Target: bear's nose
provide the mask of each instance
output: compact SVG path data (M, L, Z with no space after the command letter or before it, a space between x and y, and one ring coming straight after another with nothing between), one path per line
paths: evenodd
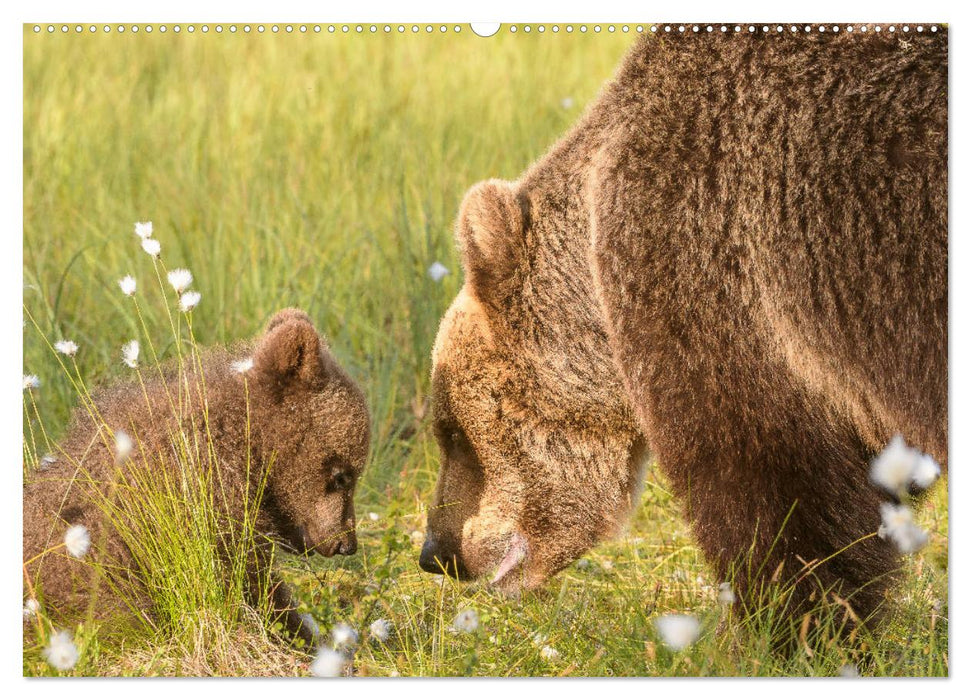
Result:
M440 546L438 540L429 533L424 543L419 559L419 565L422 570L435 574L445 574L453 578L464 578L465 568L457 554L449 548Z
M355 533L351 532L340 540L337 551L340 555L351 555L355 553L357 549L357 541Z

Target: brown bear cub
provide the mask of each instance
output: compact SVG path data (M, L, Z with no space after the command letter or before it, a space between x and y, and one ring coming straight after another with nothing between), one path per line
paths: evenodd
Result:
M230 550L246 517L259 499L255 543L246 557L248 598L255 607L267 591L288 632L311 642L315 635L314 624L298 615L286 586L268 573L273 539L302 553L354 554L356 546L353 494L369 452L369 414L364 394L337 363L305 312L288 308L274 315L259 341L231 349L204 350L195 369L165 370L153 380L116 384L93 397L94 411L78 409L53 464L34 473L25 485L23 552L27 591L37 596L47 613L69 620L82 616L95 598L99 618L121 611L135 599L141 611L150 613L150 599L131 544L115 525L124 520L126 491L147 481L181 483L189 453L215 473L212 484L221 550ZM131 449L117 449L131 435ZM115 595L121 589L134 595Z

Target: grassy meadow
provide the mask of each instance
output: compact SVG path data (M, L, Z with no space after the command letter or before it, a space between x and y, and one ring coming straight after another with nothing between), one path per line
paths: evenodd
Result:
M657 468L651 466L640 505L625 536L597 548L537 592L515 599L420 572L416 562L439 459L427 415L430 351L440 317L462 283L451 227L463 194L475 182L488 177L514 178L570 127L633 42L633 34L508 34L482 39L469 32L329 34L158 33L36 34L24 28L24 304L44 335L28 323L24 331L24 373L39 375L38 412L52 439L62 433L77 395L43 338L76 340L78 367L90 386L124 374L120 346L145 334L116 282L127 273L138 278L141 310L163 356L173 352L166 311L150 260L132 233L135 221L152 220L165 264L190 268L203 299L193 314L193 332L202 345L253 337L276 309L296 305L308 311L341 362L367 392L373 423L370 462L356 496L360 546L355 557L280 557L280 567L324 632L342 621L359 630L354 675L642 676L673 675L836 675L850 663L864 675L948 675L947 484L940 484L919 513L931 543L907 561L903 584L895 590L891 621L861 645L810 634L790 653L773 653L772 610L741 620L716 601L719 581L712 579ZM74 631L81 658L71 675L308 675L313 652L286 645L254 615L187 634L154 630L103 637L93 626ZM702 622L701 639L680 654L661 645L653 620L667 612L695 614ZM24 674L56 675L25 635ZM457 613L468 608L478 613L478 628L468 634L451 629ZM386 641L367 631L378 617L392 625ZM452 272L436 283L426 271L437 260ZM40 424L32 411L25 412L25 443Z

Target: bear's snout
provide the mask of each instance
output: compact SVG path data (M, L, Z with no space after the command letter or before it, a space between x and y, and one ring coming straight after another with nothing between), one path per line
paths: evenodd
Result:
M419 559L419 565L421 569L429 573L438 574L444 574L457 579L468 579L468 572L457 549L444 544L432 534L428 532Z

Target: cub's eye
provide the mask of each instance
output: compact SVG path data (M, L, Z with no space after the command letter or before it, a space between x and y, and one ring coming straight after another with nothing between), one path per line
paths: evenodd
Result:
M352 477L346 472L337 472L332 478L331 483L334 490L343 491L349 490L353 483Z

